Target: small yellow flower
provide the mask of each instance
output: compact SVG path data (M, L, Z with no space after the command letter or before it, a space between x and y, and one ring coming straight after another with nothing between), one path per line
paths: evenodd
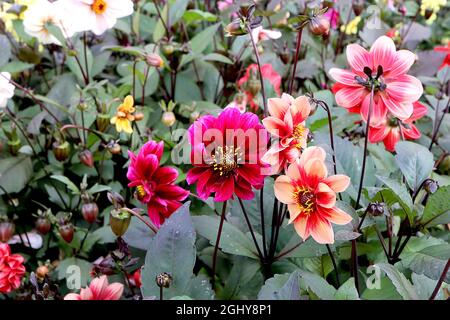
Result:
M421 7L421 16L425 16L427 11L428 11L432 12L431 17L430 15L426 22L427 24L431 24L437 17L436 12L438 12L442 6L445 6L447 0L422 0Z
M111 118L110 122L115 125L117 133L123 131L130 134L133 132L132 125L131 125L135 118L132 114L135 110L134 105L134 101L133 97L129 95L125 98L123 102L118 108L115 116Z
M357 34L358 30L358 24L359 24L361 20L361 16L357 16L345 26L341 26L341 31L344 32L349 35L353 34Z

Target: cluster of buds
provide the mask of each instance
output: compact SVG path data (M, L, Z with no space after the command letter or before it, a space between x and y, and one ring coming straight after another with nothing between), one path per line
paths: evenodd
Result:
M74 235L74 225L70 222L72 215L70 212L61 212L57 214L56 218L58 226L58 231L60 235L67 243L71 243L73 239Z
M109 200L112 204L113 208L110 213L110 223L111 229L116 236L121 237L127 230L130 224L131 220L131 214L128 208L125 207L125 202L123 198L120 194L113 192L108 192L107 196Z
M262 20L262 16L254 16L256 8L254 4L243 4L240 8L238 15L239 17L235 19L229 24L224 28L226 36L237 36L247 34L248 30L247 25L251 30L257 27L261 24Z
M174 125L176 121L176 117L173 111L176 105L173 101L169 101L167 105L165 101L160 101L159 106L160 104L161 109L163 110L162 119L161 118L162 123L168 127L170 127Z
M49 210L48 208L44 211L40 209L38 210L37 214L33 214L36 218L35 226L38 232L44 235L48 234L51 229L52 225L52 220L54 220L55 219L50 208Z
M8 219L6 215L1 215L0 218L0 242L7 242L11 239L14 234L15 230L15 226L13 222L12 221Z
M31 272L30 277L30 284L32 285L32 289L33 293L32 298L34 300L57 300L61 299L58 288L52 281L48 275L51 267L47 264L39 266L36 272Z

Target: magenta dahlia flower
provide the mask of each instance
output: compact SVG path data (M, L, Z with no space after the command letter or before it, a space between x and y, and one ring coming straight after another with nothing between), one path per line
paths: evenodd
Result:
M382 36L374 42L369 52L358 44L351 44L347 46L346 55L351 70L346 70L335 68L330 69L329 73L338 83L335 97L337 104L353 112L359 110L363 120L367 122L370 100L371 87L374 86L374 98L371 119L371 126L377 126L383 123L389 111L394 116L401 120L409 119L413 112L413 103L419 99L423 92L422 83L416 78L406 74L415 61L415 54L407 50L401 50L397 51L393 40L386 36Z
M127 186L136 188L136 196L138 200L147 205L149 217L158 229L162 223L177 209L181 206L180 201L184 200L190 193L179 186L173 185L178 176L178 172L175 168L167 167L160 167L160 162L163 152L164 146L163 142L157 143L153 141L149 141L143 145L138 154L136 155L129 151L129 156L131 160L126 177L131 181Z
M232 198L234 194L241 199L250 200L255 196L252 188L259 189L263 186L264 176L270 172L269 165L261 161L261 157L267 150L268 134L255 114L248 112L241 114L237 108L227 108L217 117L207 115L200 118L189 128L189 141L192 147L191 156L191 162L194 167L187 174L187 180L189 184L197 183L197 193L200 198L207 199L211 193L215 193L214 201L225 201Z

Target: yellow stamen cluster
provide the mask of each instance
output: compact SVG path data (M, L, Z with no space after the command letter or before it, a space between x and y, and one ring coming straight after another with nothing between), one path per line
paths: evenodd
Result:
M106 1L102 0L95 0L91 6L92 11L93 11L97 14L103 14L106 10L108 5L107 5Z
M306 187L301 186L296 188L294 192L294 198L296 202L301 208L303 213L309 214L314 211L315 199L315 197L313 193Z
M221 176L225 175L234 170L238 167L238 164L242 159L243 154L239 146L236 150L234 146L225 146L225 148L219 146L215 149L215 153L211 157L211 166L213 166L213 169L219 171L219 175Z
M294 128L292 136L297 142L295 145L296 148L301 149L303 144L302 143L302 139L303 141L306 137L305 138L306 128L301 124L299 124Z
M141 185L140 185L136 187L136 196L138 200L143 200L146 195L146 192L143 186Z

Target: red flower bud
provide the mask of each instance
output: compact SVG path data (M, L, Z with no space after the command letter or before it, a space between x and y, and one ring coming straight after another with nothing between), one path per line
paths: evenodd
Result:
M321 36L322 35L328 35L330 28L330 23L328 19L322 16L315 16L310 20L309 27L310 31L315 35Z
M46 235L50 230L51 228L51 223L48 218L40 217L36 220L36 228L40 234Z
M64 143L56 142L54 142L53 145L53 151L54 155L57 160L62 162L66 160L68 158L70 151L70 144L66 141L62 142Z
M6 242L11 239L14 234L15 229L15 225L11 222L7 221L3 222L0 222L0 242Z
M158 54L154 53L150 53L145 56L146 61L149 66L152 66L158 68L162 67L164 65L164 61L162 59Z
M68 224L61 225L59 228L59 232L61 236L67 243L71 243L73 239L74 235L74 227L72 223L68 223Z
M94 165L94 161L93 156L90 150L86 149L79 153L79 158L82 163L89 167L93 167Z
M90 202L88 203L84 203L82 206L82 213L84 220L91 224L95 222L98 216L99 210L99 209L96 203L94 202Z

